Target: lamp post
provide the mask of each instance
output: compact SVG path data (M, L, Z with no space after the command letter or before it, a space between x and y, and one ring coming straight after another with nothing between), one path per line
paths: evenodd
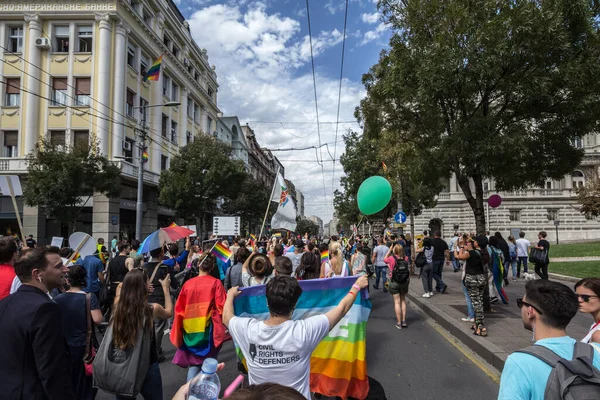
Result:
M168 103L155 105L143 105L139 107L134 107L134 109L141 109L142 117L141 125L142 125L141 130L136 130L137 141L137 145L139 149L138 166L137 199L136 208L136 239L141 241L142 237L143 200L143 182L144 166L143 153L145 145L146 133L146 108L161 107L172 107L180 105L180 102L166 102Z

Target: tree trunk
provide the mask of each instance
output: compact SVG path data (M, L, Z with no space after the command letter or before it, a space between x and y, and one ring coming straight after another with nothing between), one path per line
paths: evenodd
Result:
M410 273L412 274L416 274L415 271L414 258L415 260L415 230L414 213L411 212L410 217L410 225L411 243L412 241L411 250L411 260L409 260L410 266Z
M472 177L475 188L475 196L473 196L469 182L469 178L456 169L455 172L457 179L457 181L473 212L475 220L476 232L479 235L483 235L486 233L484 205L483 202L483 184L481 175L475 175Z

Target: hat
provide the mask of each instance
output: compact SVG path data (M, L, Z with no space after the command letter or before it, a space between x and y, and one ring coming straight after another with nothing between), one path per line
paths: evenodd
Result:
M269 259L266 255L259 253L254 253L246 260L246 267L252 276L268 276L272 274L273 268L271 263Z

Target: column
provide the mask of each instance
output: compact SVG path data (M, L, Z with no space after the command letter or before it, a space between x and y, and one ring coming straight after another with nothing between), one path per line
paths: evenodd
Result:
M151 150L149 155L150 159L149 165L147 165L147 168L156 173L160 174L161 159L161 155L164 150L157 144L163 142L162 136L162 107L149 107L147 110L149 116L151 116L151 124L147 124L152 127L152 132L147 132L151 141L148 146ZM163 87L163 73L164 69L163 67L159 76L159 80L151 84L152 92L151 100L149 105L152 106L163 104L162 85ZM167 134L169 129L171 127L167 127Z
M181 104L179 107L180 111L179 130L179 135L178 142L180 148L186 145L187 118L188 94L187 88L182 87L181 92L181 101L180 99Z
M42 24L39 15L25 15L25 20L28 24L28 50L27 79L26 89L29 91L25 96L25 103L27 106L25 116L24 154L25 156L33 150L38 140L39 134L40 100L38 96L40 92L40 67L41 49L35 45L36 39L42 36Z
M40 212L38 207L30 207L24 204L23 205L23 219L22 221L24 230L23 234L27 236L31 234L38 243L40 245L45 245L51 243L47 240L46 233L46 216L41 212Z
M96 106L98 111L97 124L97 138L99 141L100 150L101 154L109 156L109 131L110 125L108 120L109 112L111 80L111 63L112 46L111 39L112 26L109 14L96 14L96 20L99 24L99 51L97 56L99 57L97 77L96 81L98 90ZM117 88L114 90L122 90L122 88Z
M103 195L95 194L93 200L93 215L92 236L97 240L100 238L104 238L106 243L109 243L115 235L119 236L120 218L120 201L117 199L110 199Z
M572 182L572 178L570 174L568 174L564 176L564 188L567 189L572 189L573 187Z
M450 182L449 192L452 193L457 192L457 182L456 175L455 173L451 173Z
M151 233L157 230L158 223L157 212L158 205L157 202L157 197L158 193L156 188L151 188L145 192L146 199L145 197L144 202L147 210L143 213L142 225L142 237L146 237Z
M206 134L211 134L211 132L207 131L207 122L208 112L207 108L203 105L201 105L201 116L200 123L201 131L205 133Z
M115 31L115 54L114 71L113 110L112 145L112 158L118 156L122 156L122 147L121 143L125 138L125 129L124 125L125 121L124 110L124 106L126 82L126 61L127 47L126 40L129 30L122 21L117 24Z

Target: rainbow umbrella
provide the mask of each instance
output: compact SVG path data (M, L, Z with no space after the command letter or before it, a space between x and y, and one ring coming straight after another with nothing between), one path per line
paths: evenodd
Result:
M187 237L194 233L192 230L178 226L169 226L171 227L161 228L154 232L144 239L137 253L146 253L152 250L160 248L165 244L169 243L173 243L179 240Z

